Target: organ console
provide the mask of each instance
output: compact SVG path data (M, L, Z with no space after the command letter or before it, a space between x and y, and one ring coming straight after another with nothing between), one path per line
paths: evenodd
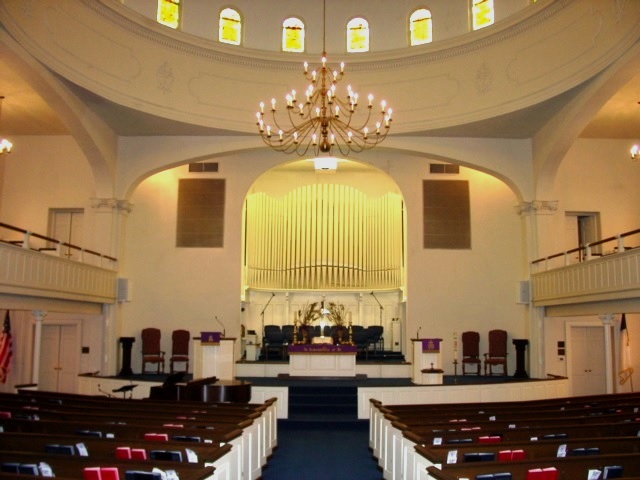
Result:
M242 403L248 403L251 398L251 383L243 380L219 380L215 377L211 377L199 379L188 382L182 382L185 373L178 373L169 376L161 386L155 386L150 388L150 394L149 399L156 400L191 401L209 403L221 403L225 402Z

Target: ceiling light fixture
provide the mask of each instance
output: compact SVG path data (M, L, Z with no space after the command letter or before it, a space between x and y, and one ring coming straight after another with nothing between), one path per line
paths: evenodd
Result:
M343 156L360 152L374 147L385 139L390 129L392 110L383 99L380 103L379 113L373 113L373 94L368 94L367 105L363 107L359 104L359 95L348 84L346 96L341 98L336 91L336 84L344 77L344 63L340 64L339 69L332 70L328 67L325 41L326 31L326 0L323 4L323 50L320 67L310 71L308 63L304 63L304 77L311 82L300 99L294 89L285 95L286 113L282 125L277 119L276 101L274 97L269 107L262 101L256 114L259 132L264 142L276 151L303 156L309 152L316 156L325 153L331 154L336 147ZM264 119L265 109L271 112L271 124Z
M0 155L2 155L6 153L10 153L13 146L13 145L8 139L0 137ZM2 108L2 104L5 97L4 96L0 96L0 118L1 120Z
M631 150L630 148L631 159L634 160L640 160L640 146L636 144L632 146Z

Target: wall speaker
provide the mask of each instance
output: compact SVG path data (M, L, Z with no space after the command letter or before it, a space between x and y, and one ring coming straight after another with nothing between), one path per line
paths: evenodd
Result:
M517 293L517 303L522 304L530 304L530 281L526 280L524 281L519 281L517 286L518 290Z
M117 302L131 302L131 281L126 278L117 278Z

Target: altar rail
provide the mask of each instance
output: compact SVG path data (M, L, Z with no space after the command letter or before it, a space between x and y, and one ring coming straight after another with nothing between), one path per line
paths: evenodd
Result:
M116 259L105 255L6 224L0 222L0 293L102 303L114 303L116 299L117 287ZM64 251L75 251L77 256L68 258ZM55 247L50 246L55 242Z
M591 243L583 247L579 247L532 261L531 267L531 301L536 307L588 302L593 302L640 298L640 247L640 228Z

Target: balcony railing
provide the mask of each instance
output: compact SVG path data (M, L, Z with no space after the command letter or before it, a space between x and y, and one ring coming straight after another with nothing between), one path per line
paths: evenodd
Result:
M584 246L535 260L531 263L532 301L535 306L545 306L602 301L611 301L634 298L640 298L640 234L640 228L597 241Z
M109 256L36 233L0 222L0 293L7 294L26 295L34 297L106 303L112 303L116 301L117 281L117 259Z

